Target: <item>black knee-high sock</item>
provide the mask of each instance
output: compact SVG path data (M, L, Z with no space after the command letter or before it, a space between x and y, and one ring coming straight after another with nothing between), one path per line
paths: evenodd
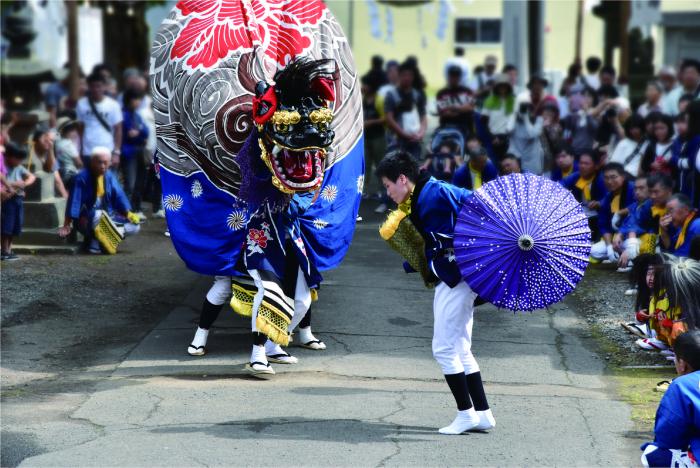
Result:
M252 332L253 338L253 345L260 346L264 345L267 341L268 340L267 336L262 333L258 332Z
M484 411L489 409L489 408L480 372L476 372L471 374L466 375L466 380L470 397L476 411Z
M311 324L311 309L309 309L306 314L302 319L299 324L299 328L306 328L310 326Z
M212 304L205 298L202 308L199 323L199 328L206 329L208 330L213 324L217 318L224 304L218 305Z
M472 405L469 396L469 391L467 383L466 375L462 373L445 375L445 378L455 399L459 411L467 410L472 407Z

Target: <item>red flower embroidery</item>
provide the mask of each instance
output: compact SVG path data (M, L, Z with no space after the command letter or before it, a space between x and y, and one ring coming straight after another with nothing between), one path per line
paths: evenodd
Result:
M265 234L266 233L262 230L250 229L249 231L248 238L253 242L263 249L266 248L268 239Z
M304 32L303 25L317 25L327 8L320 0L181 0L176 6L183 14L191 17L176 39L170 54L171 59L186 58L186 64L193 69L198 67L211 68L234 51L252 51L254 47L261 46L268 58L283 66L288 60L301 53L311 45L311 36Z

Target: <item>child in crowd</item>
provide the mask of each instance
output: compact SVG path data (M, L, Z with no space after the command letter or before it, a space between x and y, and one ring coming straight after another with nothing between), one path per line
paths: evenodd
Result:
M54 146L55 156L58 162L58 168L60 176L66 189L70 190L73 180L83 165L79 152L80 141L79 128L79 122L66 117L60 117L57 122L57 132L59 137Z
M26 149L8 141L4 157L7 174L5 178L7 186L8 194L3 199L1 209L1 260L15 260L19 258L12 250L13 239L21 234L23 222L23 213L24 189L35 182L35 176L21 164L27 157L28 153Z
M578 171L578 165L573 155L565 148L561 148L557 153L555 157L555 167L551 174L551 179L556 182L560 182L561 181L575 172Z
M420 168L421 171L425 170L438 179L443 180L448 182L452 179L454 170L457 165L457 160L458 156L457 151L458 146L453 140L446 140L439 145L438 151L428 156Z
M679 335L674 345L676 370L679 375L668 387L658 407L654 430L655 437L653 442L642 445L641 461L644 467L698 467L697 457L700 452L700 330L692 330Z
M641 254L635 260L631 274L632 283L636 287L635 312L635 320L627 323L621 322L621 325L630 332L642 338L648 338L653 336L649 324L650 315L649 308L654 285L654 280L656 269L661 267L663 260L662 256L657 254Z

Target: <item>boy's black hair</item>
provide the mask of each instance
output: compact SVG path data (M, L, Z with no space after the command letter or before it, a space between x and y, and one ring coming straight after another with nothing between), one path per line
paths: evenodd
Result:
M643 137L646 130L645 125L645 120L641 116L637 114L633 114L625 121L623 125L624 131L626 137L631 139L631 129L636 128L640 129Z
M593 73L597 72L600 68L602 64L602 63L601 59L595 56L590 56L592 57L588 57L585 63L586 68L589 73Z
M22 160L26 159L28 155L28 150L26 146L18 144L12 141L8 141L5 145L5 155L9 157L13 157Z
M602 172L605 173L610 171L614 171L618 173L620 175L625 176L625 170L623 165L617 162L611 162L609 163L608 163L603 167Z
M600 69L600 73L604 73L613 75L614 76L616 75L616 71L614 67L611 65L605 65Z
M686 68L690 67L695 68L698 73L700 73L700 61L695 59L687 58L688 59L684 59L680 67L680 71L683 72Z
M416 70L415 65L411 62L407 60L406 60L399 65L398 70L400 72L406 71L410 71L414 73L415 75Z
M376 170L376 174L378 178L386 177L392 182L396 182L401 174L405 175L411 182L416 182L419 172L418 165L410 153L401 150L397 150L386 155L379 163Z
M658 184L660 184L664 187L670 190L673 190L673 181L669 175L658 173L652 175L648 177L647 181L647 185L649 189L651 189Z
M512 64L509 63L505 65L502 70L502 73L507 73L514 70L516 71L518 70L516 66Z
M105 80L102 75L96 72L93 72L88 76L86 80L88 84L99 82L99 83L106 84Z
M128 89L124 91L123 96L123 103L125 107L129 107L128 106L130 102L131 101L135 99L141 99L144 97L144 93L141 92L136 90Z
M687 362L694 371L700 370L700 329L695 329L686 332L678 336L674 342L673 349L677 357Z
M581 151L579 155L579 162L582 157L587 155L587 156L591 158L593 162L596 166L599 164L600 160L600 155L596 150L592 149L587 149L582 151Z

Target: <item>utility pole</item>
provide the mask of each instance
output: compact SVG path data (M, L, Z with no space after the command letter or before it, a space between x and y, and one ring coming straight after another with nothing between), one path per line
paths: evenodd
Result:
M79 98L80 72L78 34L78 23L77 0L66 0L67 26L68 53L69 75L69 96L71 101L76 103Z
M575 46L575 63L580 64L582 63L582 46L583 24L584 0L578 0L578 4L576 25Z
M630 0L620 2L620 18L619 28L620 50L619 75L618 79L620 83L628 84L629 80L629 42L628 25L630 17Z

